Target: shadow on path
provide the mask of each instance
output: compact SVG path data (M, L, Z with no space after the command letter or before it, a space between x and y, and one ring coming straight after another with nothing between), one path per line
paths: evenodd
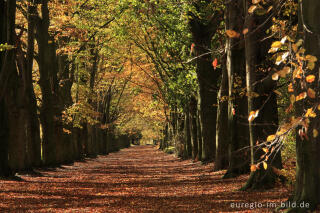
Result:
M20 177L25 181L9 180L0 180L0 212L134 212L255 212L272 212L272 206L280 203L288 197L288 193L285 189L281 188L264 192L242 192L236 191L246 181L247 175L232 179L222 180L223 172L212 172L213 164L202 165L198 162L194 162L190 160L182 161L172 155L167 155L152 146L136 146L105 156L100 156L96 159L89 159L84 162L77 162L72 165L66 165L53 169L36 170L37 175L20 174ZM238 205L252 204L246 208ZM258 206L263 208L252 208Z

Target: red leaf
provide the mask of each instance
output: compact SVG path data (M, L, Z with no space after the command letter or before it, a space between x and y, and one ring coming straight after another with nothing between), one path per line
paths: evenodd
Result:
M192 42L190 52L193 53L194 53L194 50L195 44L193 43Z
M216 57L212 63L214 69L215 71L218 64L218 61Z

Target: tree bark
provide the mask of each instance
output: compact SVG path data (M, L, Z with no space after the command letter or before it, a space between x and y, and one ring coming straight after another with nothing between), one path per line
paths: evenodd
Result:
M57 64L55 43L53 37L49 35L49 28L50 20L48 6L48 0L42 0L41 9L41 17L37 16L36 33L36 37L38 45L38 51L39 59L38 61L40 76L39 84L42 92L42 102L40 112L40 118L42 129L42 144L44 165L51 166L61 163L60 156L56 155L59 150L56 149L61 146L56 143L61 143L62 128L60 108L58 98L58 88L57 75L58 69Z
M190 158L192 155L192 145L191 140L190 123L190 109L188 105L186 108L184 124L184 129L185 147L185 158Z
M320 148L319 137L314 137L313 133L314 129L319 130L320 124L320 120L319 111L316 111L317 116L314 118L310 118L309 126L306 131L307 137L300 137L299 130L301 131L301 126L298 127L296 131L296 149L297 159L296 180L296 184L293 198L290 201L297 203L298 208L292 208L287 212L304 212L315 209L320 203L320 155L319 156ZM304 47L306 50L306 55L310 54L318 58L315 68L312 70L306 68L306 73L317 76L313 84L308 83L306 87L313 89L317 94L315 100L309 97L305 100L302 100L295 103L295 111L297 116L301 116L306 110L319 104L319 91L320 93L319 81L320 65L319 67L320 51L320 24L317 17L320 7L320 2L316 0L305 0L300 2L299 9L300 29L304 39ZM302 83L306 79L295 79L294 87L296 96L297 95L307 89L301 87ZM299 208L302 202L308 203L310 208Z
M249 172L248 150L242 149L249 145L248 119L247 98L244 94L243 90L246 86L245 59L245 54L243 37L242 36L238 38L227 38L226 49L227 56L226 63L228 83L228 139L229 145L228 150L229 166L224 178L234 177L245 173ZM244 19L238 17L244 17L243 10L243 1L241 0L229 2L226 11L226 28L238 32L242 32L243 30Z
M254 14L250 14L247 12L245 20L245 28L249 29L245 37L246 74L248 102L248 114L259 109L259 116L249 123L250 154L251 164L255 164L264 153L262 150L257 150L254 148L255 144L266 141L266 138L276 132L278 125L278 118L276 94L273 92L276 88L276 82L272 80L270 74L268 77L266 72L263 72L266 68L263 63L265 60L272 41L269 39L261 40L266 37L266 31L271 25L271 21L265 22L267 15L259 16ZM273 187L277 176L273 171L271 167L281 169L282 165L280 151L270 162L271 166L269 166L267 170L261 169L252 172L246 184L242 189L245 190L250 189L269 188ZM252 1L247 1L246 9L248 8Z
M228 93L228 77L226 68L224 67L222 70L222 76L220 88L218 96L217 122L216 123L216 148L214 168L215 171L221 170L227 168L229 164L228 159L228 147L229 143L230 135L228 124L228 99L227 101Z
M27 106L29 106L29 113L28 117L29 125L28 124L31 139L28 144L27 149L29 160L32 164L32 165L36 167L41 165L41 148L40 129L39 118L37 114L37 104L35 95L33 87L32 73L33 69L34 51L34 43L35 35L34 37L35 21L34 17L36 14L36 8L34 4L30 1L31 4L28 5L28 37L26 63L26 71L25 78L26 90Z
M199 145L197 127L197 101L195 97L193 95L190 99L190 105L189 103L190 111L190 124L189 126L191 134L192 152L192 159L195 160L198 158L198 154Z
M0 89L0 176L4 176L6 177L11 175L12 173L10 170L8 163L8 148L9 138L8 131L9 133L8 118L8 114L3 97L5 88L5 84L2 83L4 79L3 80L4 65L6 52L0 52L0 80L1 84ZM7 18L6 7L6 3L4 0L0 0L0 43L3 44L7 42L7 35L6 22Z
M192 18L189 20L189 24L193 38L193 42L194 46L196 61L196 67L197 77L199 85L199 89L200 113L200 119L201 129L203 141L201 161L205 162L210 161L214 159L215 151L216 128L217 104L217 97L218 89L217 84L220 74L217 70L213 70L212 63L212 58L209 52L211 48L211 40L217 29L218 23L222 20L221 15L216 11L214 15L211 19L207 24L204 24L205 21L194 15L190 14Z

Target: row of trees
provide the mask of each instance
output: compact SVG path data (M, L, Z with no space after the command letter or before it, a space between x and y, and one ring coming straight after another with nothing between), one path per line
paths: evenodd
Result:
M155 65L155 75L160 77L163 87L161 96L168 108L166 115L166 124L162 131L164 136L159 147L163 149L173 144L180 156L193 158L204 162L215 160L215 170L227 169L226 178L249 172L252 173L243 189L252 189L273 187L282 165L281 160L281 151L290 132L296 132L297 154L297 179L295 192L290 201L309 202L314 209L319 202L319 167L315 165L318 135L317 95L319 90L317 86L318 70L317 60L318 56L318 28L314 12L318 6L317 1L264 1L254 0L240 1L218 1L166 2L162 1L134 2L139 10L130 17L136 16L143 27L144 46L135 40L135 44L149 56L149 60ZM278 102L283 102L284 96L288 96L287 118L279 121L278 109L284 106L278 106ZM187 47L191 46L189 56ZM131 35L128 40L135 37Z
M103 31L114 18L109 16L104 26L99 28L81 23L83 16L89 15L90 9L84 13L83 8L91 6L68 3L57 1L28 1L18 2L14 0L0 2L1 13L0 36L1 50L0 55L1 73L0 136L1 145L0 152L0 176L9 176L18 171L25 170L40 166L53 166L80 159L86 156L95 156L99 154L105 154L129 146L131 140L135 138L134 134L116 129L115 121L119 119L123 98L130 95L126 90L128 81L116 75L122 72L121 67L114 67L103 60L109 55L101 53L108 50L103 49L99 36L103 36ZM72 24L69 20L77 14L79 16ZM117 65L123 62L119 61Z

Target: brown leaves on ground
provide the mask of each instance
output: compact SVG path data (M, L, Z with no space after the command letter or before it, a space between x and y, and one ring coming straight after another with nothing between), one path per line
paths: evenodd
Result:
M247 175L236 178L223 180L221 178L223 172L212 172L213 164L202 165L198 162L194 162L190 160L182 161L171 155L165 154L152 146L136 146L105 156L101 156L96 159L89 159L85 162L77 162L72 165L64 166L53 169L38 170L36 175L20 175L22 181L6 180L0 180L0 212L105 212L272 212L272 206L286 200L288 193L284 188L279 187L272 190L261 192L246 192L236 191L247 181Z

